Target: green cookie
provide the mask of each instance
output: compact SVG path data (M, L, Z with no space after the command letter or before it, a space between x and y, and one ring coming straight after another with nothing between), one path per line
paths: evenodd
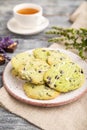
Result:
M58 96L59 96L60 93L50 88L43 84L44 85L37 85L29 83L25 83L23 86L24 91L27 96L34 99L42 100L46 100L53 99Z
M36 58L46 61L47 61L47 59L49 55L49 50L47 50L43 48L38 48L34 50L33 53L35 57Z
M53 50L54 51L50 51L50 56L48 56L48 62L50 65L55 64L61 62L68 62L72 60L65 54L59 51Z
M31 61L27 64L26 65L20 72L21 77L24 79L25 79L31 83L38 84L44 84L44 82L43 77L45 72L49 69L49 65L44 61L39 59L35 59Z
M20 53L15 56L11 59L12 66L15 71L15 73L17 73L20 78L20 73L21 69L23 69L26 64L27 63L31 61L33 58L34 60L34 56L28 53L29 52L23 52L25 53Z
M61 63L51 66L51 68L45 73L44 78L45 82L47 83L49 87L54 89L60 92L67 92L78 88L81 87L84 81L84 74L82 68L81 68L76 64L72 62L68 62L64 63Z

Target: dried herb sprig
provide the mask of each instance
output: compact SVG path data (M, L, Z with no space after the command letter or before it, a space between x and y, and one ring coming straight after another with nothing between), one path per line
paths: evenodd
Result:
M86 55L85 57L85 52L87 52L87 29L83 28L78 29L70 28L63 28L55 26L54 26L50 29L52 30L47 31L46 34L52 34L56 36L54 37L53 35L53 38L49 39L48 42L53 42L58 43L58 42L60 43L61 42L65 44L67 50L68 48L73 49L73 48L77 50L80 57L84 59L87 59Z

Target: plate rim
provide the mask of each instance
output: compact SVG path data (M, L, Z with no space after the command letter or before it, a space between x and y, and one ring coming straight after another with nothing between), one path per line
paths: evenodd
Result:
M17 95L10 90L9 87L10 86L7 86L5 81L4 78L5 74L4 76L5 72L5 71L9 63L10 65L11 61L10 61L6 66L4 70L2 78L3 80L4 86L7 91L10 95L16 99L17 99L22 102L36 106L47 107L52 107L64 105L75 101L79 99L81 97L87 92L87 88L83 89L85 90L83 91L78 95L72 98L73 99L68 99L67 101L57 102L52 102L54 103L48 102L50 103L46 102L48 103L44 102L46 103L42 102L44 103L32 101L31 100L27 100L22 97L21 97L18 95ZM59 48L56 49L52 48L46 48L44 49L57 50L64 50L66 53L67 50ZM76 56L78 56L80 58L79 56L74 53L70 51L67 51L75 55ZM30 52L33 52L31 51L35 49L33 49L28 51ZM27 51L23 51L26 52L27 52Z
M14 95L16 94L11 91L10 90L5 84L4 86L7 91L11 96L19 101L22 101L20 102L24 103L35 106L46 107L55 107L64 105L69 104L73 102L78 100L79 99L85 94L87 93L87 89L84 90L83 93L82 93L78 95L72 99L69 99L69 100L56 103L43 103L43 104L30 101L31 100L26 101L28 100L18 97L20 96Z

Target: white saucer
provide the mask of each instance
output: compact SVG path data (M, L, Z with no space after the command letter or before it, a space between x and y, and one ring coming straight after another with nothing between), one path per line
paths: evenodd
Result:
M41 20L42 20L41 24L35 27L29 28L24 28L17 23L17 21L13 18L10 19L7 24L7 28L12 32L17 34L28 35L36 34L44 30L49 24L49 23L48 19L42 16Z

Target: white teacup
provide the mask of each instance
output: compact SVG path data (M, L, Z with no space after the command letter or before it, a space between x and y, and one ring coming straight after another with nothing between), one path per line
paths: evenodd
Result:
M30 3L23 3L25 4L20 4L15 6L13 10L14 16L14 17L16 20L22 27L27 28L31 28L31 27L39 25L41 23L42 13L42 7L36 4ZM34 12L31 12L32 11Z

